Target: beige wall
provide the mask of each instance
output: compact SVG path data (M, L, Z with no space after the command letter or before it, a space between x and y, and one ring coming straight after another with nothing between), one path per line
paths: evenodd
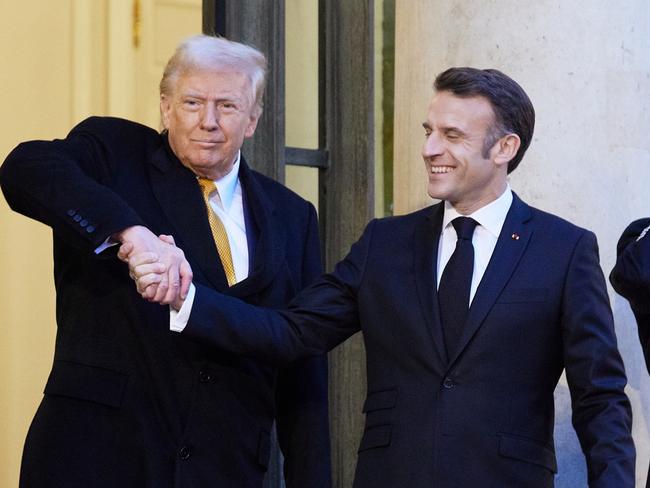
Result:
M55 334L51 247L50 232L46 227L10 212L4 200L0 198L0 266L3 278L0 285L0 370L2 374L0 397L0 486L16 486L21 452L26 430L40 398L45 380L50 368ZM4 66L0 71L0 91L3 95L3 120L0 135L0 160L20 141L30 138L52 138L66 133L72 123L73 105L70 85L72 52L71 32L72 1L45 2L32 0L19 3L4 2L0 19L0 58Z
M431 92L431 82L437 73L450 66L494 67L502 70L521 83L530 96L537 110L536 134L526 158L510 179L513 189L528 202L595 231L599 239L602 267L607 275L614 264L616 241L628 221L649 213L647 184L650 178L650 14L646 0L628 0L615 5L603 0L583 1L542 0L524 4L517 0L482 1L478 0L397 0L396 22L395 169L395 213L402 213L431 204L425 189L425 173L419 150L423 141L421 124ZM628 393L634 409L634 435L638 450L637 473L639 487L645 480L650 452L648 436L650 413L650 384L638 342L635 325L626 302L611 292L619 342L629 379ZM556 482L557 488L586 486L583 460L570 424L570 407L567 386L563 380L556 392L557 416L556 442L561 470Z
M285 6L286 14L285 27L286 31L285 48L285 81L286 112L285 137L287 146L314 149L318 148L318 2L302 0L286 0ZM287 186L313 203L318 209L318 170L313 168L286 166L285 182Z

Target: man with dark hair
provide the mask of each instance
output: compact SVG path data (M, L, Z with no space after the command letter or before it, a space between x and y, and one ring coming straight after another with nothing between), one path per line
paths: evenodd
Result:
M648 370L650 373L650 238L648 234L650 230L650 218L643 218L634 221L625 229L620 238L617 247L617 261L610 275L610 281L615 290L628 300L637 322L638 333ZM650 488L650 469L649 471L646 487Z
M129 243L134 252L156 251L166 267L155 300L167 303L179 292L184 296L193 276L195 282L261 306L280 308L321 273L318 228L314 206L278 183L248 168L240 149L245 138L252 137L261 113L267 60L257 49L222 38L200 35L183 40L167 64L159 87L163 133L127 120L96 116L79 123L64 140L27 142L14 149L0 170L2 189L12 208L52 227L58 327L53 367L40 405L28 432L21 468L21 487L124 488L218 487L261 488L269 461L273 420L285 458L284 470L287 488L330 487L330 465L326 359L323 355L292 363L281 369L251 358L214 350L168 330L177 317L174 311L145 302L135 292L125 264L117 259L112 243ZM187 253L188 264L165 235L172 234Z
M632 488L634 484L635 448L631 437L631 409L624 390L627 381L615 338L614 325L594 234L527 205L510 190L506 175L517 166L532 138L535 117L532 103L518 84L499 71L453 67L438 76L424 126L425 139L422 152L428 179L428 194L443 202L405 216L374 220L336 269L302 292L287 311L277 312L250 306L197 284L192 298L175 300L174 306L190 316L182 334L224 350L280 361L329 350L361 329L367 353L368 394L364 407L366 427L359 450L355 487L465 487L552 488L557 467L553 439L554 389L564 369L571 392L574 424L586 459L590 488ZM155 295L159 266L153 253L134 254L129 262L140 292L148 299Z
M488 159L490 150L497 140L509 133L519 134L520 146L516 154L508 164L507 173L511 173L520 163L531 142L535 123L535 114L533 106L526 94L516 82L496 69L479 70L472 68L451 68L439 74L434 81L434 89L439 92L448 91L460 97L467 97L480 96L486 98L491 104L494 114L494 119L484 140L483 157Z

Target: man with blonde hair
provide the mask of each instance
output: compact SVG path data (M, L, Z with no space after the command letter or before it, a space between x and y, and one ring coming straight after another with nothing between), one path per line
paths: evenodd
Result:
M196 36L183 41L167 65L160 86L162 133L126 120L95 116L80 123L62 140L22 143L10 154L0 170L1 187L12 208L53 228L58 330L53 368L26 440L21 471L21 486L111 487L261 487L269 459L271 429L274 419L284 456L287 487L328 487L330 483L326 361L323 355L282 368L200 344L179 334L169 335L169 327L178 321L175 311L142 301L130 281L128 267L117 258L114 244L129 243L135 252L156 251L167 267L155 300L168 304L178 291L184 296L191 280L254 304L279 308L319 275L321 268L316 216L313 206L281 185L249 169L240 151L243 141L254 134L261 112L267 62L259 50L220 38ZM173 239L186 250L188 263L171 252Z

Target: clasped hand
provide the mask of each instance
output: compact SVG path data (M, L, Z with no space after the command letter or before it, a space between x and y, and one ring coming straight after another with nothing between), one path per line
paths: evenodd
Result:
M157 236L144 227L136 226L127 229L115 237L122 243L118 252L118 258L129 265L129 275L135 282L138 293L145 299L151 302L170 305L176 309L180 308L186 296L193 277L192 270L182 250L176 247L172 236L163 235Z

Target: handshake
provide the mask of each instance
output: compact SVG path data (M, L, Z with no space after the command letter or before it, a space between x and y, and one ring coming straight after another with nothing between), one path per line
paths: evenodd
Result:
M114 235L114 239L121 244L118 253L118 258L129 265L129 275L135 282L138 293L146 300L164 305L171 305L176 311L180 309L187 295L193 276L192 270L182 250L176 247L173 237L169 235L163 235L157 236L144 226L132 226Z

